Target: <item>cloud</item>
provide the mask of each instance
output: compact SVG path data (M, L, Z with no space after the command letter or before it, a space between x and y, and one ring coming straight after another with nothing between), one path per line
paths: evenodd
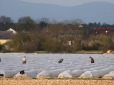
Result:
M113 3L114 5L114 0L20 0L22 1L34 3L39 3L52 4L64 6L70 6L81 5L85 3L92 2L96 2L97 1L102 2L106 2Z

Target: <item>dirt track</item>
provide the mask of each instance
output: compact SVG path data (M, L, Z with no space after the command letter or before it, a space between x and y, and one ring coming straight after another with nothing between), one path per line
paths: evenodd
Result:
M114 80L80 80L66 79L68 80L60 79L17 79L3 78L4 79L0 79L0 85L114 85Z

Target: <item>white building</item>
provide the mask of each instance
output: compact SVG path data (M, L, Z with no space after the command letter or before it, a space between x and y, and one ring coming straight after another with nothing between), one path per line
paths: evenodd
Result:
M16 34L17 32L11 28L10 28L6 31L13 31L13 34Z

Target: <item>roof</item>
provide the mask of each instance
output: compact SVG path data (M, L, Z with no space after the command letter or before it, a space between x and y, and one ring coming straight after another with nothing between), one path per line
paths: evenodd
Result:
M114 27L96 27L93 29L102 30L114 30Z
M102 32L103 31L107 31L114 32L114 27L96 27L93 29L98 30Z
M113 36L114 34L114 27L95 27L92 33L93 34L97 35L98 34L104 34L109 36Z
M13 36L13 31L0 31L0 39L11 39L12 34Z

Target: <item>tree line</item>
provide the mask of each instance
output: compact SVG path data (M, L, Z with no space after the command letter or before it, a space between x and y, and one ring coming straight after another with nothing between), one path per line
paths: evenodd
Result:
M42 51L53 52L73 52L81 50L101 50L105 52L109 49L112 50L114 50L114 43L112 38L105 35L101 35L98 37L97 38L98 41L96 42L94 38L93 38L91 34L93 30L94 27L114 27L114 25L106 24L107 23L102 24L98 23L94 23L84 24L82 20L78 19L74 20L65 20L62 22L58 22L55 20L50 21L48 18L42 18L35 21L30 17L28 16L19 18L17 22L18 23L14 23L12 19L10 17L2 16L0 18L0 30L3 31L8 30L6 29L12 28L16 30L17 32L17 34L13 36L12 37L12 41L6 43L5 45L9 46L10 49L4 49L2 50L7 51L26 52ZM72 43L72 45L68 45L69 41L73 42ZM82 23L84 27L79 27ZM1 46L2 48L4 47L2 46ZM82 42L83 41L85 42Z
M66 20L59 22L53 19L54 20L49 20L49 18L43 18L35 20L28 16L19 18L17 22L13 22L15 21L9 17L5 16L1 16L0 19L0 30L3 31L8 30L6 29L12 28L19 31L24 31L22 30L28 31L32 31L38 29L42 29L46 27L50 24L54 24L52 23L56 24L54 23L58 24L62 23L66 25L73 25L77 23L78 24L84 24L88 26L89 28L93 29L95 27L114 27L114 24L111 25L106 23L101 24L99 21L99 23L93 22L95 23L87 23L89 24L83 23L84 22L80 19L68 20Z

